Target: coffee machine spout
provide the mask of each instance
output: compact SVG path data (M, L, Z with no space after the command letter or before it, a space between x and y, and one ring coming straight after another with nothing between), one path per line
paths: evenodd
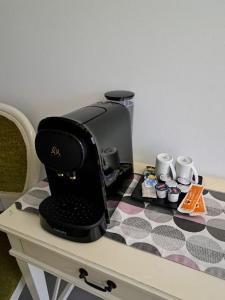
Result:
M58 177L63 177L65 175L62 173L57 173Z
M76 180L76 172L74 171L69 174L69 179L72 180Z

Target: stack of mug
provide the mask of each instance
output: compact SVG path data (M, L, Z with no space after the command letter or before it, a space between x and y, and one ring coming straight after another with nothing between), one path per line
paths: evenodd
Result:
M176 161L174 166L173 156L167 153L159 153L156 158L155 173L157 178L159 182L155 187L158 198L164 198L168 197L169 202L177 202L179 198L179 193L187 193L189 189L190 184L194 181L195 184L198 184L199 176L198 178L198 173L194 165L192 158L187 156L179 156Z

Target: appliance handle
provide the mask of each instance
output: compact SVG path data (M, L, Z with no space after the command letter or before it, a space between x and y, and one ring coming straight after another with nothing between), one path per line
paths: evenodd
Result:
M86 277L88 276L88 272L85 269L81 268L79 270L80 273L79 278L84 279L84 282L88 285L100 291L105 292L110 292L117 287L115 283L113 281L109 280L107 280L107 286L106 286L103 288L95 284L88 281Z
M193 164L192 167L193 173L195 180L195 184L198 184L199 180L198 174L197 170Z
M172 179L175 180L176 180L176 171L174 166L172 162L170 163L170 167L172 175Z

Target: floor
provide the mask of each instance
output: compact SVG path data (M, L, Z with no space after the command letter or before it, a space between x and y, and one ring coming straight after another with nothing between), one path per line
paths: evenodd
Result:
M75 287L68 298L68 300L101 300L101 299L85 291ZM47 284L50 297L50 299L53 293L54 285L55 281L55 277L52 275L48 273L45 273L46 277ZM32 298L26 286L25 287L21 295L20 294L19 300L32 300ZM60 288L60 293L66 283L64 282L62 282Z

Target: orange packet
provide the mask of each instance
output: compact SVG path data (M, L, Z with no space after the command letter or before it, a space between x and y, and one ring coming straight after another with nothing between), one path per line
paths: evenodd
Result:
M178 211L182 213L189 213L193 212L197 203L199 199L202 194L204 187L201 185L192 184L188 192L180 204L178 208Z
M196 205L194 210L193 211L190 215L193 216L201 215L206 213L206 208L203 196L201 195L199 198L199 199Z

